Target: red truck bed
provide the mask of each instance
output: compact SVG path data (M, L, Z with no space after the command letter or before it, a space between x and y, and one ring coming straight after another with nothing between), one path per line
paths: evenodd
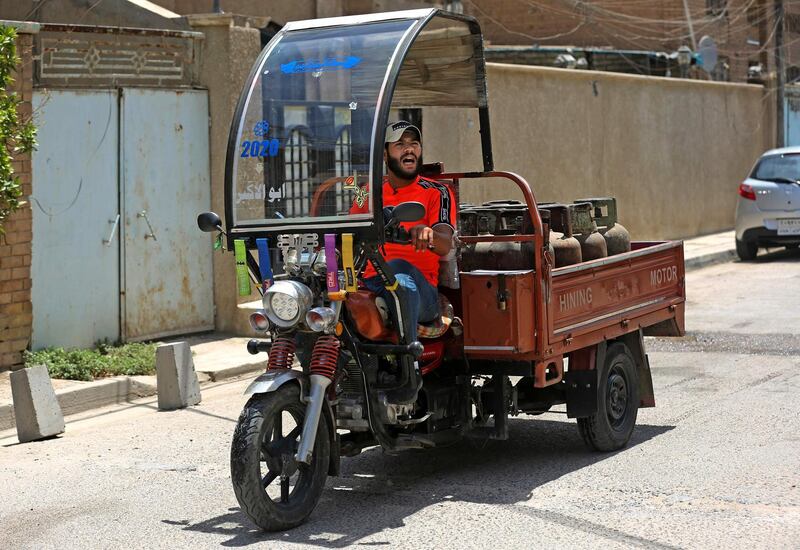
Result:
M538 275L534 270L502 271L475 271L462 273L462 295L464 307L465 334L464 349L468 357L542 362L643 328L654 334L682 336L684 328L684 303L685 299L683 245L680 241L665 242L634 242L630 252L552 270L542 269Z

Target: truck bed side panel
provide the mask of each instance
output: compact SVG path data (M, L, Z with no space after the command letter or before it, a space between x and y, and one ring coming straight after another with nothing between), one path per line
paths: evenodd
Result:
M634 243L633 251L611 257L552 270L552 285L549 303L549 342L552 353L561 353L622 334L675 317L681 332L683 328L683 308L685 296L685 278L682 242L666 242L662 243Z

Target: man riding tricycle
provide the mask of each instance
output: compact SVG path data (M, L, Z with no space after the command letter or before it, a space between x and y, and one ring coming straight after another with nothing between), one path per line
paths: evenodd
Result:
M273 39L257 59L237 107L228 145L225 222L213 213L201 214L197 222L205 231L223 231L235 253L240 294L248 294L251 280L262 294L262 307L251 314L251 326L265 337L248 342L250 353L268 352L266 370L245 391L250 397L236 425L231 451L231 481L242 509L261 529L288 529L304 522L316 506L328 475L338 475L341 458L378 445L388 452L449 444L466 437L506 439L508 415L540 414L563 404L589 446L600 451L618 450L630 440L639 406L655 406L643 334L678 335L683 334L683 253L681 242L633 242L617 254L558 267L562 242L551 242L551 225L562 239L572 238L568 208L561 205L538 206L529 184L517 174L493 170L482 37L474 19L431 9L288 23ZM477 108L483 164L482 172L446 173L440 164L422 164L423 133L417 120L422 107ZM500 179L516 184L524 200L457 208L464 184L479 185Z

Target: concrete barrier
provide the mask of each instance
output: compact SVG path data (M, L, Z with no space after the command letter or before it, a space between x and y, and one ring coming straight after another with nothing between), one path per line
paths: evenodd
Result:
M53 436L64 432L65 426L63 415L55 394L46 366L40 365L12 372L10 378L18 438L21 443L38 440Z
M171 410L185 407L199 403L201 399L199 383L194 367L190 348L187 342L177 342L168 344L162 344L156 350L157 390L158 394L158 407L162 410Z

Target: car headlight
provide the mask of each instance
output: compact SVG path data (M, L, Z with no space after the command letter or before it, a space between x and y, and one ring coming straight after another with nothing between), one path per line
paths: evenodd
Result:
M285 328L292 327L304 319L313 299L312 291L305 285L296 281L276 281L264 294L262 300L265 312L270 321L277 326Z

